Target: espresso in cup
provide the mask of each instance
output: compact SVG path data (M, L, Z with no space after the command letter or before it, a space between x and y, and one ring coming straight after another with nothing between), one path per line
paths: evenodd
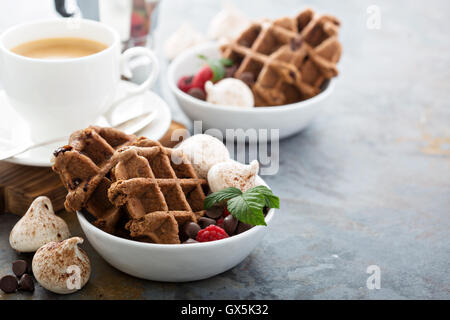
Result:
M97 41L81 38L64 37L66 38L52 38L42 39L26 42L11 49L12 52L29 58L48 59L60 59L77 58L91 55L102 51L108 47L107 45Z

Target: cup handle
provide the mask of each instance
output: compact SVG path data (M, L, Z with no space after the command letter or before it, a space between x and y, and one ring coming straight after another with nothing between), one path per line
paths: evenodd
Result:
M121 74L128 78L132 78L132 72L129 66L129 62L131 58L138 56L145 56L149 58L152 68L147 78L143 83L136 87L128 89L124 96L121 97L112 103L108 109L103 115L110 124L111 120L110 119L112 114L116 107L129 98L142 93L151 88L154 84L156 80L159 73L159 64L157 59L154 53L150 49L143 47L134 47L128 49L122 53L120 61L120 66Z
M130 78L132 77L132 72L129 66L129 62L131 58L138 56L145 56L149 58L151 63L152 68L150 73L145 81L136 88L130 88L127 93L126 97L133 95L139 94L147 90L153 86L159 73L159 64L157 59L154 53L149 49L145 47L135 47L127 49L122 55L121 58L121 72L125 77Z

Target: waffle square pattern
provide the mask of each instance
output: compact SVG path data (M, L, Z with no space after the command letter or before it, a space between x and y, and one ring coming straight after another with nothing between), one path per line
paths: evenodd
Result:
M70 211L86 210L97 219L93 223L104 231L142 241L168 244L180 243L179 230L183 224L189 221L196 222L198 218L204 215L203 205L207 183L206 179L199 179L191 164L183 154L172 149L163 147L159 142L126 134L111 128L90 127L73 133L69 140L69 144L55 151L53 170L58 173L68 192L65 203L66 209Z
M233 60L239 66L233 77L240 79L245 72L251 74L254 79L254 83L251 87L255 98L255 106L278 106L298 102L312 97L318 94L329 79L338 74L336 65L340 58L342 49L338 36L340 23L338 19L329 15L318 15L311 9L305 9L294 18L286 17L280 18L273 21L267 20L253 23L236 39L226 44L221 47L223 57Z

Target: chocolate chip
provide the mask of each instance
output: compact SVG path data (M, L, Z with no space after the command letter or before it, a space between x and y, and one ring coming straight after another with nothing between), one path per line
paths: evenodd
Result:
M205 217L201 217L198 221L198 223L202 229L203 229L209 226L209 225L216 224L216 221L213 219Z
M206 95L204 91L202 89L198 88L190 88L187 93L195 98L205 101L206 99Z
M254 85L255 81L255 77L253 73L249 72L245 71L247 72L243 72L240 76L239 74L238 78L250 87L252 87Z
M66 145L57 149L53 152L53 154L56 158L60 153L64 153L64 152L72 150L72 146L68 145Z
M23 260L17 260L12 263L12 270L15 275L20 278L23 274L27 272L28 266L27 267L27 262Z
M76 187L83 181L79 178L74 178L72 181L73 185Z
M15 276L11 275L6 275L0 279L0 288L3 292L8 293L12 293L16 291L18 287L18 282Z
M218 206L213 206L207 210L206 214L209 218L216 219L217 219L222 216L223 212L223 208Z
M225 78L228 78L233 77L237 69L237 65L231 65L233 66L226 67L225 70Z
M188 244L197 243L199 242L191 238L187 239L187 240L182 243L184 244Z
M237 227L236 234L239 234L244 232L252 228L254 226L241 222L239 222Z
M195 239L199 230L201 230L200 226L196 223L192 222L188 222L184 224L182 230L185 235L189 238L191 238Z
M290 42L290 47L292 51L294 51L298 50L301 46L303 41L302 39L297 37L298 38L292 38Z
M239 222L235 217L230 214L226 217L224 219L223 223L223 227L226 232L228 235L232 235L235 231L238 225L238 221Z
M31 276L27 274L23 274L19 282L19 290L32 292L33 290L34 292L34 282L32 276Z
M293 79L295 80L296 79L296 75L294 71L290 70L289 72L289 76Z

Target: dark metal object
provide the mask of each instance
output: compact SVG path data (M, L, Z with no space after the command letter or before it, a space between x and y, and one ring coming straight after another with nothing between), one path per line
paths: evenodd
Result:
M67 12L65 5L65 0L54 0L55 2L55 8L58 13L63 17L71 17L75 14Z

